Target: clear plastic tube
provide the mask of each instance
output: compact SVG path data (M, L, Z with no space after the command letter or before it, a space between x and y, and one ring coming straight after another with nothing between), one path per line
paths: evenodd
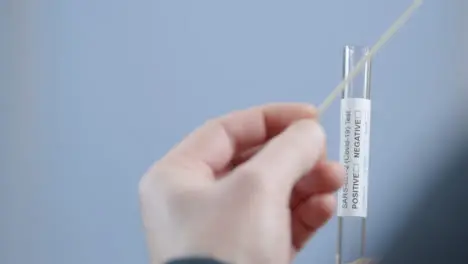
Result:
M338 191L338 206L337 210L338 220L338 235L336 261L337 264L351 263L365 256L366 234L367 202L369 156L370 122L371 105L370 102L370 87L371 63L369 60L364 66L364 70L352 80L345 88L342 92L340 126L341 131L340 142L340 161L346 170L346 174L344 186ZM344 77L348 76L360 59L368 54L369 50L367 47L351 46L346 46L344 50L344 56L343 60L344 70Z

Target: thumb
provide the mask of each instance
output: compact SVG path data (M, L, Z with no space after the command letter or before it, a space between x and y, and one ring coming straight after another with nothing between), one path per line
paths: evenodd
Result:
M288 200L293 187L300 178L311 170L320 159L325 147L325 134L322 128L315 119L304 119L294 123L280 134L268 142L265 147L253 156L250 160L238 167L233 171L234 177L245 177L252 178L246 180L253 180L261 182L264 187L272 187L281 192Z

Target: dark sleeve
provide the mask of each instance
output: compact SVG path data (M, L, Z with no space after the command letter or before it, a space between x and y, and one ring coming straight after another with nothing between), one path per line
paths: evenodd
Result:
M169 261L169 262L165 264L226 264L226 263L218 261L214 259L208 258L201 258L193 257L191 258L186 258Z
M381 264L413 264L417 263L432 264L445 263L449 264L468 263L468 141L458 145L459 149L454 152L447 160L446 166L429 173L428 177L437 176L440 180L431 190L427 192L425 198L416 209L412 219L399 235L399 239L395 241L394 246L387 253Z

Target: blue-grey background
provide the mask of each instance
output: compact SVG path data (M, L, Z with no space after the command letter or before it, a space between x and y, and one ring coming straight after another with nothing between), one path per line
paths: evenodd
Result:
M186 134L206 119L236 109L273 101L300 101L318 104L341 79L342 47L346 44L372 44L403 10L410 4L411 0L255 1L67 0L0 0L0 126L0 173L0 264L56 264L147 263L146 249L140 223L137 196L137 181L146 168ZM415 201L431 181L423 173L440 161L458 126L452 113L460 94L457 88L460 72L455 69L460 56L456 30L462 1L428 0L410 23L375 58L372 83L373 108L370 207L368 238L370 255L378 256ZM337 223L334 219L316 235L298 259L298 263L333 263ZM322 120L327 131L330 157L338 159L338 104L335 103Z

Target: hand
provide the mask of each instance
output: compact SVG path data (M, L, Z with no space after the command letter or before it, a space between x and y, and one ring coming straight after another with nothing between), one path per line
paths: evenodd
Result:
M300 104L273 104L236 112L208 122L191 134L159 161L155 163L141 179L139 188L143 221L146 231L152 263L161 263L176 258L198 256L211 257L234 264L289 263L309 238L319 228L332 216L335 206L334 192L341 186L344 170L339 164L325 160L325 134L316 119L317 114L314 108Z

